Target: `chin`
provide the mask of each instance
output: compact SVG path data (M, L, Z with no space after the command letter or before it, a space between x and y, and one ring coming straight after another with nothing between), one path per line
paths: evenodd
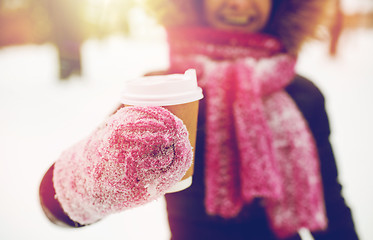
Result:
M256 26L243 25L239 25L227 24L222 23L222 24L217 25L213 26L218 29L226 30L230 30L232 31L252 33L260 31L260 28Z

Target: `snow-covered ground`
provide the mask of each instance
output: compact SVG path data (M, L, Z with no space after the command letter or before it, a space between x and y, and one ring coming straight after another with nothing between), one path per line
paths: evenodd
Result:
M39 183L45 171L58 157L62 151L91 132L117 106L124 79L140 76L145 72L167 68L167 48L164 42L158 39L154 41L130 40L117 35L101 41L91 40L83 45L83 77L73 77L67 82L58 82L57 56L56 51L52 45L8 47L0 50L0 239L64 239L148 239L167 240L170 234L167 224L164 199L160 200L139 208L110 216L92 226L79 229L66 229L55 226L46 219L39 205L38 192ZM338 161L340 179L344 186L344 194L353 211L355 221L362 240L373 240L373 230L370 226L373 222L373 177L373 155L372 150L373 124L373 70L372 66L373 42L373 31L360 30L343 35L341 51L336 59L327 56L324 44L317 43L309 44L300 57L298 68L299 72L315 81L325 94L332 127L332 141Z

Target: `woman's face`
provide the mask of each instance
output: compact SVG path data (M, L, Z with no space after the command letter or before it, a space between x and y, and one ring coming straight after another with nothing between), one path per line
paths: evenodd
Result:
M261 30L265 27L271 11L272 0L204 0L204 9L205 19L207 23L211 26L219 29L234 30L245 32L257 32Z

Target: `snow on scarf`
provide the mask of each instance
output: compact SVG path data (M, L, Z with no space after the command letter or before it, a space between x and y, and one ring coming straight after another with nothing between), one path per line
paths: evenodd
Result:
M260 34L235 33L203 28L189 28L187 29L168 29L168 38L170 46L170 66L172 71L182 71L191 67L196 68L199 75L199 84L204 90L207 103L205 172L206 194L205 199L206 211L210 214L229 218L237 216L244 204L249 203L255 198L263 198L270 224L275 233L280 237L292 235L302 228L317 230L325 228L327 223L324 206L318 156L313 137L304 118L293 101L283 88L293 80L296 59L292 56L283 53L282 45L274 38Z

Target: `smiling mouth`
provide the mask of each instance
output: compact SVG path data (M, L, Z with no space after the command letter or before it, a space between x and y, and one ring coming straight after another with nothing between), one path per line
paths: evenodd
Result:
M245 26L254 23L257 19L257 17L255 16L241 15L219 15L218 18L221 21L227 24L232 25L241 26Z

